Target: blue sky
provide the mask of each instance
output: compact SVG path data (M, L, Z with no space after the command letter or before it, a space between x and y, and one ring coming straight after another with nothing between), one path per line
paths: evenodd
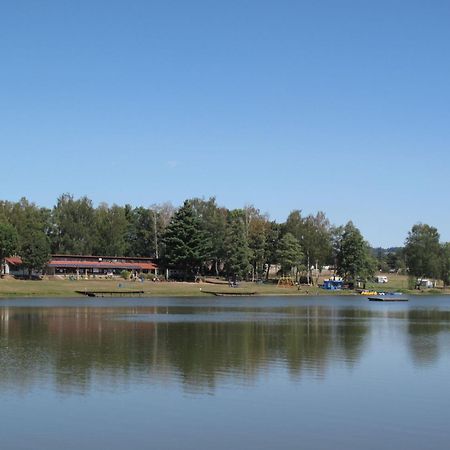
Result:
M443 240L450 240L450 210L447 206L450 183L447 172L450 167L450 3L446 1L242 1L117 1L19 0L0 3L0 105L1 199L18 200L22 195L44 206L52 206L62 192L88 196L96 202L141 205L171 201L177 206L184 198L217 196L218 203L233 209L251 203L281 222L292 209L301 209L305 214L323 210L338 225L352 219L372 245L401 245L413 223L422 221L439 228Z

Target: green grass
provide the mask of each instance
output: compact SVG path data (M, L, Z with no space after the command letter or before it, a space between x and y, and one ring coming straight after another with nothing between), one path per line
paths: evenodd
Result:
M368 282L365 287L369 290L388 291L404 290L408 290L409 286L408 277L404 275L390 274L385 274L388 278L388 283L382 283Z
M315 287L279 287L275 284L259 284L248 282L241 282L238 288L231 288L226 285L218 285L207 283L169 282L155 282L151 281L135 282L120 280L79 280L75 281L65 280L28 280L0 279L0 297L81 297L74 291L95 290L101 291L134 290L144 290L144 296L174 296L181 297L202 296L213 295L202 292L229 292L246 294L250 292L254 292L259 295L306 295L328 294L330 293Z
M415 289L411 289L410 281L408 276L404 275L390 274L384 274L388 277L389 283L381 283L369 282L365 285L367 290L390 292L389 291L397 292L401 292L413 295L419 295L428 294L433 295L446 294L450 294L449 289L438 288L430 289L426 289L422 288L420 291Z
M74 291L92 290L105 291L115 291L123 289L124 293L128 290L144 290L144 296L149 297L163 296L172 297L205 297L209 294L203 292L230 292L246 294L253 291L258 295L296 296L303 295L348 295L353 291L326 291L314 286L279 287L275 284L260 284L248 282L241 282L238 288L231 288L226 285L218 285L207 283L170 282L155 282L151 281L135 282L120 280L100 280L96 279L72 281L68 280L46 279L38 281L7 279L0 279L0 297L58 297L75 298L81 296ZM413 294L436 293L450 293L441 289L416 291L408 290L408 282L407 277L389 275L389 283L384 284L368 283L366 287L371 290L394 291L401 291Z

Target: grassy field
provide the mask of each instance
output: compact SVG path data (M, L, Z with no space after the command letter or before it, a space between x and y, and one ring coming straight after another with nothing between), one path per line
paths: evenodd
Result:
M275 284L240 283L239 288L229 288L227 284L194 283L180 282L155 282L151 281L135 282L120 280L79 280L75 281L65 280L31 280L0 279L0 297L81 297L75 291L123 291L125 295L128 290L144 291L143 297L169 296L186 297L211 295L210 292L230 292L244 294L253 292L259 295L308 295L351 294L353 291L326 291L314 286L307 286L279 287ZM427 293L450 293L449 291L438 290L432 291L428 290L416 291L408 291L408 279L404 276L389 274L389 283L383 284L367 283L367 289L381 291L402 291L414 294Z
M119 280L80 280L76 281L64 280L27 280L1 279L0 284L0 297L81 297L75 291L124 291L135 290L144 291L144 296L203 296L210 295L203 292L231 292L244 294L252 292L264 295L299 295L309 293L316 293L320 290L316 288L301 287L279 288L275 285L269 284L241 283L238 288L230 288L226 285L215 285L207 283L165 282L154 282L150 281L134 282Z
M392 291L399 290L408 290L409 286L408 277L404 275L392 274L386 274L388 278L388 283L381 283L369 282L366 284L366 288L372 290Z

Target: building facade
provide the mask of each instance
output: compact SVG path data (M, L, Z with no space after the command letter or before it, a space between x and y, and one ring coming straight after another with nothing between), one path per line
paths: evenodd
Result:
M134 275L149 274L158 275L158 267L152 258L140 257L122 257L100 256L64 255L53 255L44 270L44 274L51 275L102 276L113 276L120 275L122 271L127 271ZM5 263L5 273L15 276L24 276L27 274L22 265L22 261L19 256L6 258Z

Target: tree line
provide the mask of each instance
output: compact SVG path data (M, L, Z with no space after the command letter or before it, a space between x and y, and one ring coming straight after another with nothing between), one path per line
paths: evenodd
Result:
M52 254L94 255L148 257L156 258L161 266L176 270L180 278L191 279L199 275L210 275L253 280L267 279L272 268L279 268L279 276L304 277L311 283L311 267L333 266L346 281L367 280L379 269L391 268L408 270L414 276L439 278L448 284L450 269L450 243L440 243L438 230L428 225L418 224L412 228L403 247L388 251L371 249L358 228L351 221L341 227L331 224L324 212L302 216L301 210L293 210L284 223L275 222L253 205L231 210L218 205L215 198L205 199L195 198L187 200L178 209L168 203L146 207L119 206L102 203L97 206L87 197L76 198L69 194L62 194L53 208L40 207L24 198L17 202L0 201L0 259L16 254L21 256L24 266L30 271L43 269Z

